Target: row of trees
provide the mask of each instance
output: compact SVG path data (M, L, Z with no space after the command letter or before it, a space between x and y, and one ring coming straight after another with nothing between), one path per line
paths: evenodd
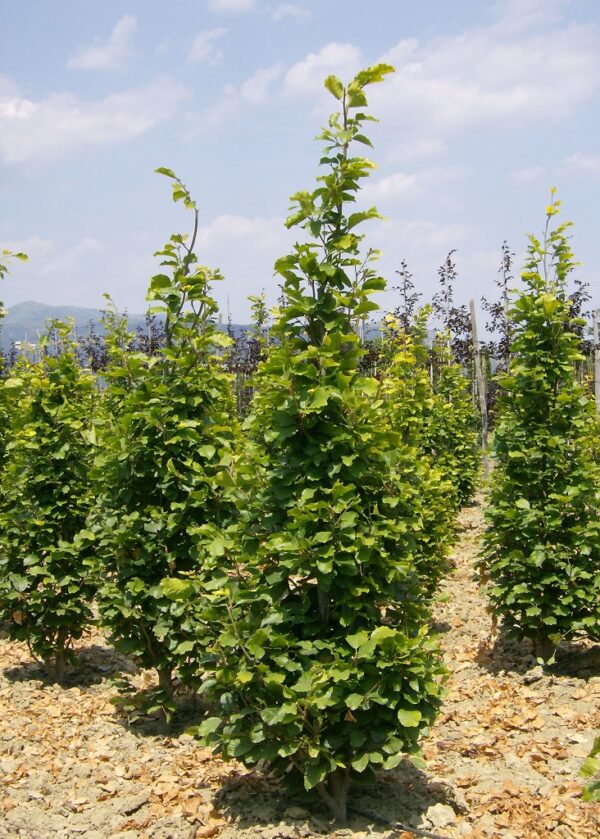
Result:
M203 696L207 713L196 734L221 754L252 765L265 761L318 792L335 816L344 819L351 774L396 766L405 754L414 753L442 703L444 670L432 627L431 603L446 567L457 511L474 496L479 470L478 431L469 381L456 358L456 335L446 329L428 348L428 308L418 310L404 266L403 293L410 307L385 319L374 371L362 336L366 319L379 309L371 297L386 287L359 227L380 217L375 209L356 209L361 183L374 165L353 150L370 143L364 132L367 86L382 81L392 68L380 65L360 72L346 87L332 75L324 83L339 105L322 134L321 173L313 190L295 193L287 226L302 228L304 239L275 264L282 281L282 301L268 339L264 301L254 298L258 368L243 404L228 367L232 338L216 327L217 307L210 290L221 274L199 263L194 249L199 213L185 185L168 169L157 170L172 181L173 197L193 214L193 236L174 235L158 253L162 271L151 279L149 317L159 317L161 341L133 342L124 318L108 309L101 376L90 369L68 325L54 324L56 341L44 341L36 358L19 357L4 382L0 402L4 416L0 489L0 617L61 680L74 643L94 621L92 602L115 647L158 674L157 702L169 711L179 687ZM543 657L566 635L598 632L598 429L589 394L576 376L581 334L565 284L573 264L565 226L549 231L558 204L551 203L544 240L532 239L523 290L507 313L506 371L501 377L500 421L482 573L490 581L491 602L509 630L533 640ZM439 306L450 316L452 265L447 264Z
M350 773L392 766L417 749L419 736L434 719L442 698L443 665L431 631L429 605L446 565L456 512L474 490L479 463L476 423L467 381L440 341L440 366L432 383L423 354L424 315L416 335L389 325L379 377L364 374L361 323L379 307L370 298L386 285L375 269L375 252L364 249L359 225L379 217L375 209L352 211L358 191L373 164L349 152L354 143L370 144L363 131L366 86L381 81L392 68L382 65L361 72L346 88L333 76L325 83L341 107L323 131L323 171L313 192L297 192L288 225L304 227L308 238L275 264L283 283L283 302L268 342L261 328L265 306L256 298L257 341L262 359L254 383L254 396L243 430L239 424L227 355L232 340L215 326L217 307L209 292L220 273L198 263L194 247L199 213L187 189L170 169L157 170L172 180L173 194L194 216L192 238L174 235L159 253L163 270L150 281L150 316L159 315L165 333L160 347L133 346L124 319L109 310L106 320L106 360L99 380L86 365L67 325L54 324L56 340L44 343L35 360L19 357L1 391L11 419L0 491L0 616L61 679L74 642L93 621L92 602L115 647L158 673L158 702L169 710L178 685L202 694L210 711L197 733L222 754L253 764L266 759L287 774L292 767L308 789L316 788L336 816L344 818Z
M500 389L500 418L495 435L496 468L492 480L484 554L479 564L483 575L490 580L488 591L492 604L508 630L532 640L539 656L548 661L562 639L581 632L600 640L600 500L599 427L590 387L579 381L578 366L583 359L580 343L582 320L573 316L572 301L567 292L567 279L575 264L568 237L569 222L550 228L560 206L552 194L543 239L530 236L529 257L522 276L524 287L510 310L510 352L505 371L497 378Z

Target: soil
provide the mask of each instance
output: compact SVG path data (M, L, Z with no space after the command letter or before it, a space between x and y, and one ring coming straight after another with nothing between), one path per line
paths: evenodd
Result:
M154 677L114 653L97 632L78 646L78 666L62 688L48 681L23 644L0 639L0 838L56 839L199 839L203 837L280 839L319 836L386 839L411 835L391 826L398 822L445 837L473 837L597 839L600 835L600 805L582 802L579 770L600 725L600 647L583 643L559 649L556 665L542 670L527 647L496 636L472 570L482 528L481 507L475 506L462 512L460 539L454 554L455 569L443 586L434 610L450 673L444 709L423 748L427 769L422 771L406 762L367 785L357 785L349 791L353 815L347 828L336 828L315 798L289 798L270 776L221 762L191 739L150 718L134 724L110 702L116 691L111 679L125 674L140 691L152 686ZM373 814L390 824L375 823Z

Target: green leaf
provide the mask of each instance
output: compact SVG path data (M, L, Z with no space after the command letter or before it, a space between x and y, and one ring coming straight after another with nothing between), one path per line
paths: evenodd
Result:
M198 453L200 456L209 460L213 458L216 452L216 448L211 445L207 444L198 447Z
M304 778L304 785L306 790L312 789L320 783L325 780L330 771L328 769L323 763L309 762L305 765Z
M348 635L346 639L348 643L354 650L358 650L369 638L369 633L365 631L360 632L352 635Z
M332 394L332 389L325 387L318 387L313 392L310 400L307 404L306 409L308 411L315 411L325 406Z
M365 753L356 758L351 761L351 765L354 770L361 773L366 769L369 764L369 754Z
M164 175L172 179L176 180L176 176L174 172L170 169L165 167L160 167L156 169L155 170L156 173Z
M421 712L417 710L413 710L399 709L397 712L397 717L402 726L406 728L416 727L420 724L422 717Z
M326 88L336 99L341 100L343 95L343 85L341 81L334 75L329 75L325 80L324 85Z
M591 757L587 757L584 761L582 765L580 770L580 774L584 777L591 777L595 775L600 769L600 762L597 758Z
M222 723L221 717L211 717L204 720L198 727L197 732L200 737L204 738L214 733L218 730Z
M359 694L354 693L347 696L345 700L346 707L352 710L356 710L364 701L365 697Z
M164 596L173 601L182 601L190 599L194 593L194 589L192 581L175 578L163 578L160 582L159 586Z
M363 70L356 74L355 79L356 83L361 87L374 83L378 83L384 79L386 75L395 72L395 68L391 65L384 63L379 63Z

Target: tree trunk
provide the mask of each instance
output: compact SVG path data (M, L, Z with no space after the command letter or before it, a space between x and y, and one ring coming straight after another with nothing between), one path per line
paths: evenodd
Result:
M170 698L172 698L174 694L174 688L172 680L172 669L157 669L159 686L162 691Z
M61 683L64 681L65 674L67 634L65 630L59 630L56 640L56 642L52 664L48 663L48 668L56 682Z
M534 640L535 657L542 659L544 662L548 662L552 657L555 652L556 648L555 644L546 636L539 633Z
M327 781L318 784L317 789L318 794L326 804L332 817L343 824L347 823L347 795L350 777L348 769L344 769L338 768L328 777Z

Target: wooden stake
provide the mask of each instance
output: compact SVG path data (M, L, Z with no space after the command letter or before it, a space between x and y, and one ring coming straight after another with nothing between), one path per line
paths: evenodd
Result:
M595 399L597 413L600 413L600 344L599 337L598 316L599 310L593 310L593 333L594 355L594 377Z
M484 468L486 465L486 457L488 442L488 430L489 426L488 419L485 376L482 365L481 355L478 337L475 304L474 300L470 300L470 309L475 370L482 426L481 437L482 448L484 456Z

